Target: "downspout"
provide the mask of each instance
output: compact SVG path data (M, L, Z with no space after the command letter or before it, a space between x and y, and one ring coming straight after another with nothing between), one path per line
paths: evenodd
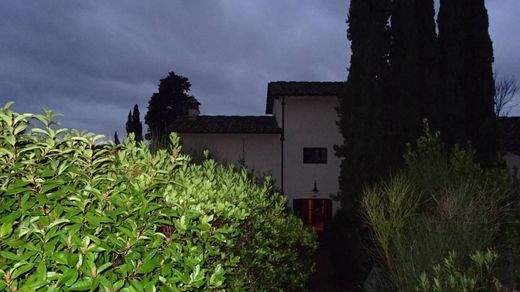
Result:
M281 144L281 192L283 196L284 194L284 150L285 130L284 124L285 118L285 96L282 96L282 102L281 100L282 110L282 123L281 127L282 129L282 133L280 138Z

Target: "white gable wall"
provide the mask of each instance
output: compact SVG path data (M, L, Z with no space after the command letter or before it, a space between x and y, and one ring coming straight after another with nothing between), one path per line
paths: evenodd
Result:
M520 178L520 156L512 153L511 152L507 152L503 157L509 170L509 171L512 175L516 175L517 178Z
M284 120L285 124L284 159L284 192L288 198L289 207L293 204L292 200L299 198L330 198L330 195L337 195L339 188L338 179L341 160L334 155L334 145L342 144L342 138L336 123L338 116L335 109L338 104L337 96L287 96L285 100ZM312 147L327 148L327 164L303 164L303 147ZM282 98L278 98L275 102L274 113L278 120L282 120L279 111L281 106L280 102ZM315 180L317 184L318 193L312 193ZM334 209L338 208L338 204L334 202Z
M331 195L336 195L339 191L338 179L340 167L340 159L334 155L334 145L341 144L343 140L336 124L338 117L335 109L338 104L337 96L286 96L285 101L284 118L284 139L283 177L284 185L283 190L288 199L288 206L292 207L293 199L308 198L325 198L329 199ZM213 157L219 162L237 164L245 151L245 164L257 175L270 174L273 178L277 189L281 190L281 149L280 134L262 134L180 133L181 139L184 149L200 152L204 149L209 149ZM327 164L307 164L303 162L303 147L327 148ZM280 128L282 127L282 97L278 97L273 104L273 114ZM313 193L314 181L316 181L318 192ZM333 207L334 211L340 206L334 201Z

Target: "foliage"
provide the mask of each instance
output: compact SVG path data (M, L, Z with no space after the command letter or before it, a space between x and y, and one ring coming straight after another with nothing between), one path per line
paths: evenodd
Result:
M436 125L439 119L439 105L435 96L438 85L437 70L437 37L434 17L435 13L433 0L418 1L402 0L393 0L391 7L391 42L389 60L391 70L389 95L392 96L388 109L392 119L391 128L393 139L384 146L397 148L394 153L399 159L404 152L406 143L415 140L421 131L421 122L426 117Z
M137 104L136 103L133 110L134 111L130 110L126 124L127 137L128 136L132 133L134 134L134 138L137 144L138 143L142 141L143 141L142 126L139 109ZM115 143L118 144L120 143Z
M519 198L505 167L499 166L492 169L483 169L475 160L474 150L454 147L449 154L442 145L438 133L432 134L426 126L425 134L418 139L415 147L410 146L405 158L408 166L403 171L365 191L363 201L366 218L372 229L373 239L376 244L374 256L387 271L389 282L387 286L394 287L401 291L414 291L421 272L431 273L431 269L452 251L454 260L460 263L461 271L467 271L472 264L464 257L480 250L492 249L504 256L498 259L493 271L500 280L506 283L513 283L518 274L518 261L508 255L518 249L520 238L517 233L520 226L514 219L520 211L518 203Z
M190 90L191 84L186 77L179 75L172 71L168 73L168 76L160 80L158 91L151 96L148 106L148 111L145 116L145 121L149 128L150 136L152 137L165 137L167 132L167 127L179 116L187 114L187 100L191 97L188 93Z
M389 69L388 62L388 56L390 40L388 30L389 10L390 0L351 0L348 21L349 26L347 36L351 43L352 54L350 62L349 75L343 90L339 95L339 106L337 110L339 118L338 125L344 139L343 144L336 147L336 155L342 159L339 180L340 191L339 198L343 209L342 218L336 217L334 221L345 220L334 225L338 229L331 229L330 233L337 234L351 233L348 237L353 237L360 240L352 241L338 242L339 246L349 246L343 253L346 257L343 262L337 265L349 266L356 270L363 270L361 264L357 259L366 257L360 244L363 237L363 232L360 228L361 215L359 211L359 205L363 184L375 181L388 170L387 164L393 163L383 158L388 154L384 145L389 133L385 127L388 112L385 101ZM343 257L334 257L334 261L338 262Z
M304 228L302 222L283 210L285 200L280 194L271 194L269 182L259 186L244 172L240 173L209 160L199 164L191 163L190 157L180 153L179 140L175 135L170 136L170 148L152 153L142 144L136 146L132 138L117 146L101 142L102 136L59 128L53 123L54 114L46 109L43 115L14 113L7 105L0 110L0 290L20 291L51 290L155 291L242 290L301 290L312 267L310 257L316 246L314 236Z
M429 277L424 273L421 274L419 284L416 291L421 292L453 292L466 291L470 292L477 291L490 291L493 289L490 285L493 281L492 277L490 272L498 256L495 252L488 250L485 252L478 251L470 256L471 262L471 266L466 270L461 271L456 262L456 253L450 252L448 256L443 259L442 265L438 264L433 267L433 276Z
M484 0L441 0L438 17L439 77L441 81L437 103L442 105L443 117L443 124L440 129L446 142L450 146L457 144L464 145L469 140L475 150L478 161L489 167L496 159L496 154L498 150L498 141L496 119L494 108L495 85L492 72L493 54L492 42L488 30L489 22Z
M389 37L388 29L389 9L390 1L372 0L352 0L348 18L348 37L351 42L352 54L350 64L349 75L344 88L339 97L340 104L337 110L340 119L338 123L340 131L344 139L343 145L337 146L336 155L343 159L341 166L340 185L342 207L351 210L357 210L361 191L364 183L373 182L388 170L387 161L382 162L385 155L384 141L387 132L383 125L386 120L386 103L384 99L389 69L388 65Z

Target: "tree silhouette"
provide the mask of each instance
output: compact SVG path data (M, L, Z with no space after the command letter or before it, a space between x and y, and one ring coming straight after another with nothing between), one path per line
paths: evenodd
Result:
M187 113L186 101L191 97L188 93L190 89L191 85L187 78L176 74L172 70L165 78L161 79L158 87L158 91L151 96L148 107L148 111L145 116L145 121L148 126L149 131L152 137L159 137L164 136L167 126L179 116L186 115Z
M435 13L433 0L393 0L392 4L391 31L392 40L390 54L391 78L391 89L392 101L389 102L391 106L389 110L392 115L393 132L393 138L389 146L394 147L393 154L394 158L400 161L405 149L406 143L414 141L421 132L422 128L422 122L426 117L436 129L440 118L436 109L437 105L435 98L435 90L437 83L436 67L437 63L437 54L436 50L437 38L434 17Z
M388 88L389 64L388 59L390 40L388 24L390 0L352 0L349 11L348 22L349 26L347 36L351 43L352 52L348 78L342 91L339 95L339 106L337 110L339 117L338 126L344 138L343 144L336 147L336 155L342 159L339 180L340 192L339 197L342 209L341 213L336 216L332 224L336 229L332 232L334 245L332 249L338 269L342 271L355 282L359 281L365 277L369 258L364 247L366 236L361 227L362 217L359 204L363 185L375 181L388 170L386 146L388 135L389 118L387 94Z
M133 113L131 109L129 113L126 124L127 137L130 133L134 133L135 142L138 143L142 141L143 141L142 128L142 123L140 119L140 114L139 109L137 104L134 104Z
M441 132L449 146L455 144L465 145L469 140L476 151L478 160L486 165L495 161L498 148L498 141L496 119L494 105L495 87L492 70L493 54L492 44L488 30L489 22L484 0L441 0L438 18L439 42L439 76L441 81L440 85L439 104L443 105L444 117Z
M518 101L516 99L516 93L518 89L517 81L514 76L506 77L500 77L495 72L495 85L496 91L494 99L495 101L495 112L496 116L508 115L514 107L518 105Z
M120 143L119 136L118 138L117 130L114 135L114 143L115 145L119 145Z
M388 117L386 107L389 102L386 98L389 71L388 58L390 40L388 26L390 0L352 0L348 18L348 38L351 42L352 52L348 78L345 85L345 90L340 94L338 111L339 119L338 125L344 138L344 143L336 148L336 155L343 158L340 177L341 201L343 207L357 210L357 204L363 184L374 180L382 174L386 161L383 157L385 152L384 141L388 132L385 126Z

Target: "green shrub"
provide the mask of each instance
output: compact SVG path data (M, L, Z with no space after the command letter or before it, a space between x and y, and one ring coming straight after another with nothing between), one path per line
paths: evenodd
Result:
M285 198L278 194L273 194L269 182L259 185L244 172L238 172L209 160L200 164L190 163L190 157L181 153L178 136L170 135L170 148L152 154L144 144L137 146L131 139L118 146L101 141L102 136L58 128L52 120L56 116L48 110L42 115L14 113L7 104L0 112L0 289L14 291L59 290L150 291L157 289L168 291L215 290L289 291L302 289L312 268L311 256L316 246L315 237L304 228L302 222L284 211ZM44 126L38 127L30 121L38 121Z
M421 274L419 284L416 290L419 292L453 292L466 291L470 292L483 291L494 291L491 289L500 287L498 282L492 277L490 272L498 256L496 253L489 250L485 252L478 251L470 256L471 262L470 266L464 270L461 270L457 263L455 252L450 252L448 256L442 260L442 265L438 264L433 267L433 277L428 277L425 272ZM495 287L490 285L495 281Z
M455 147L448 153L439 141L439 134L433 134L426 128L425 135L418 139L415 147L409 146L408 152L405 156L406 168L386 181L366 190L363 197L363 205L368 223L371 225L373 238L376 245L376 258L386 270L387 286L400 291L414 291L422 273L431 274L434 266L440 263L446 255L453 251L453 260L459 264L461 270L468 270L472 263L468 257L476 251L491 249L501 255L498 259L493 271L499 280L511 285L518 275L518 261L511 254L517 254L520 238L515 233L520 226L513 220L520 211L517 192L505 167L499 165L492 169L483 169L474 159L474 152L470 149Z

